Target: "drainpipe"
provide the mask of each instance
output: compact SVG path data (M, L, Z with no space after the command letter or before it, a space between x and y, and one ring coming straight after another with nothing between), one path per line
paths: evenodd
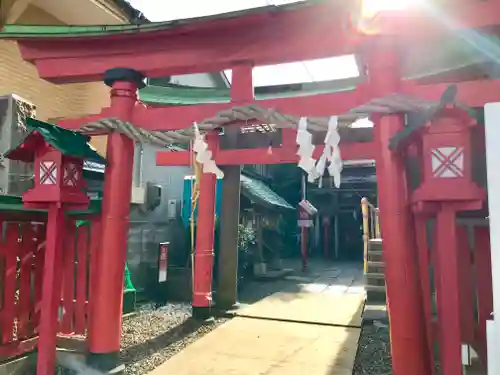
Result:
M137 143L134 148L134 164L132 184L133 187L138 187L142 186L143 178L143 172L142 174L143 166L143 146L141 143Z

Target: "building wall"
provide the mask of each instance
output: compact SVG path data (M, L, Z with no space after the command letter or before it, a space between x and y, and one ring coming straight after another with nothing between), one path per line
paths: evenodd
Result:
M22 59L16 42L0 40L0 95L16 94L37 106L37 118L45 121L51 119L65 117L73 117L90 113L98 113L103 106L109 105L109 99L108 88L101 82L80 84L54 85L39 78L35 67ZM54 17L38 7L29 6L17 22L21 24L28 24L51 25L64 24L64 22Z
M133 207L131 211L127 259L132 281L139 291L151 291L156 283L157 275L158 250L160 242L170 242L169 253L169 263L178 266L186 265L186 256L189 252L188 243L189 230L184 227L181 220L181 208L185 176L192 174L191 167L165 167L156 165L156 154L161 148L145 144L143 150L141 166L142 185L144 186L148 183L160 185L162 189L161 204L152 211L146 212L140 207ZM175 83L188 86L203 87L216 87L216 82L212 75L207 73L175 76ZM177 214L175 219L168 219L168 201L175 201ZM100 139L95 139L93 145L101 152L105 151L106 137L100 137Z
M145 147L142 161L143 169L142 173L144 183L148 183L160 185L162 190L161 204L153 210L146 212L141 207L133 207L131 211L127 260L133 283L138 290L145 289L155 284L157 268L159 243L164 242L170 242L169 255L169 263L175 263L182 266L185 262L184 256L188 250L186 241L188 233L182 224L180 214L184 177L192 172L189 167L156 167L156 152L161 149L154 147ZM171 199L175 201L177 214L174 219L168 218L168 203Z

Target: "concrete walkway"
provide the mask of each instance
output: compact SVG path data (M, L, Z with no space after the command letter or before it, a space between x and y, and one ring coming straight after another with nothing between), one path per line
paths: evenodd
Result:
M318 375L351 375L360 332L362 310L364 302L362 267L357 265L330 265L314 264L311 268L311 272L305 276L291 276L279 283L280 289L262 300L242 308L237 313L236 317L197 341L153 371L152 375L300 375L308 373Z

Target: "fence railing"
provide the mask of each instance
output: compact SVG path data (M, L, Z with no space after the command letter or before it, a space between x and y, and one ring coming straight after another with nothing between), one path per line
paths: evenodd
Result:
M0 287L0 361L23 354L34 349L37 345L42 293L45 246L46 212L38 210L24 210L20 201L13 204L3 204L0 199ZM63 278L59 322L59 334L85 336L87 327L87 319L92 288L90 284L92 279L90 272L94 268L95 254L100 234L100 228L98 216L88 222L80 220L89 217L93 212L67 212L63 244L63 266L58 276Z
M376 239L381 238L380 232L379 213L379 209L369 202L367 198L362 198L361 202L361 206L363 223L363 235L364 257L364 273L366 274L367 270L368 254L368 245L370 239Z

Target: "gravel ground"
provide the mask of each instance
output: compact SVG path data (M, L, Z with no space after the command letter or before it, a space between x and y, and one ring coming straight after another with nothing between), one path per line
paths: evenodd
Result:
M188 345L214 329L229 319L219 317L210 323L204 323L189 319L191 315L191 304L177 303L170 303L157 309L152 305L143 305L136 315L126 319L123 324L121 361L126 365L126 375L141 375L149 372L183 349Z
M353 371L353 375L392 375L391 355L390 351L389 330L388 326L375 323L373 324L363 326L359 342L358 352L357 353Z

